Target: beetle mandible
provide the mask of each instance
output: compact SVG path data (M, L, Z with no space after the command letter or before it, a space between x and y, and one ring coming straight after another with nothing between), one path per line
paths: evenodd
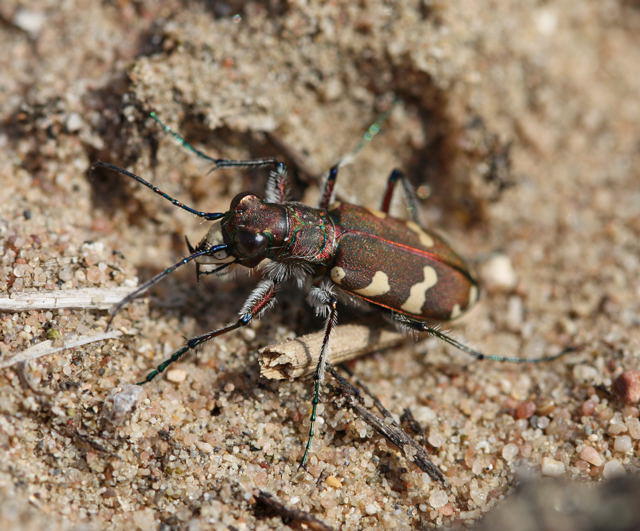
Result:
M197 210L173 198L151 183L127 170L99 160L92 168L105 168L132 178L180 208L214 223L195 248L187 242L190 254L149 280L118 303L111 312L111 320L122 307L182 265L195 261L198 275L219 273L232 264L254 269L265 260L270 260L261 270L262 278L242 306L237 322L189 339L186 344L148 374L140 384L149 382L189 351L209 340L247 325L275 305L279 287L291 277L308 292L308 300L318 314L325 317L324 335L314 380L309 432L300 465L303 469L307 462L313 437L321 388L326 371L330 337L338 317L338 303L363 304L382 312L388 319L402 327L430 334L478 359L519 362L551 361L574 349L568 348L554 355L531 359L483 354L439 330L439 325L459 317L477 301L479 293L478 283L466 264L438 234L419 225L412 188L402 172L394 169L389 176L379 211L343 202L334 202L334 190L340 167L347 162L347 156L331 168L325 177L318 207L313 207L289 200L286 165L273 158L248 160L215 159L195 148L151 113L151 117L183 146L213 164L213 169L233 167L272 167L264 199L250 192L240 193L232 200L228 211L211 213ZM397 182L403 185L413 219L405 220L388 215ZM368 141L381 129L379 119L368 130L364 137ZM351 157L362 147L361 143Z

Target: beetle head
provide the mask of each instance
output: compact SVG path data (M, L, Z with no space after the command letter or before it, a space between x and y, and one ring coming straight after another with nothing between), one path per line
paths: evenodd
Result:
M264 259L271 256L271 251L282 246L287 232L287 222L285 210L281 206L265 202L255 194L244 192L236 196L231 202L229 211L225 214L220 223L214 224L205 236L195 248L190 247L191 253L210 249L212 253L201 256L196 259L199 265L215 265L228 264L234 262L247 267L255 267Z

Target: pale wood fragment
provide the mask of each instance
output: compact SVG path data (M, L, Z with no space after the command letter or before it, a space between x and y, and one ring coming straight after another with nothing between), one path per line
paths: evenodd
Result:
M259 352L259 357L261 376L270 379L292 379L312 374L315 370L322 343L324 332L321 331L262 348ZM366 354L376 350L384 349L398 344L404 340L406 336L396 331L384 329L375 329L362 325L351 324L336 327L331 338L329 358L329 363L335 365Z

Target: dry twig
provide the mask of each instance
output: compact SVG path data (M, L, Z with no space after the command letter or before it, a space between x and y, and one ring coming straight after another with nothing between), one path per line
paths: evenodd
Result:
M310 529L314 531L330 531L334 528L332 528L314 516L306 512L296 509L290 508L286 506L271 494L265 491L259 490L254 494L256 506L256 511L265 516L280 516L284 524L294 529Z
M385 415L385 419L380 418L364 407L364 400L359 390L338 373L335 368L331 367L326 370L331 374L337 383L342 395L347 399L347 405L360 417L401 451L405 457L411 461L434 480L444 484L446 483L442 473L435 464L431 462L424 448L406 433L393 419L389 411L365 388L365 392L372 397L377 408Z

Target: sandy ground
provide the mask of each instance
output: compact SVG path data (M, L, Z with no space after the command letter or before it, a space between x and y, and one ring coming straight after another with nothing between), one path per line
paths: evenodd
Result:
M0 524L4 528L207 528L264 529L284 526L285 520L257 501L259 489L325 523L288 521L291 525L355 529L474 525L524 479L545 475L591 483L637 470L640 429L637 404L614 393L612 383L622 372L640 369L640 75L640 6L632 0L529 2L514 0L475 1L355 2L202 2L4 0L0 6L0 183L0 295L59 289L133 286L184 255L184 233L198 241L207 226L121 176L88 172L93 160L106 160L140 173L180 198L209 211L224 211L235 193L264 188L265 172L227 171L207 175L207 164L177 146L146 114L152 110L213 156L241 158L277 155L289 163L297 196L312 202L318 194L315 178L356 144L367 126L396 99L384 129L341 174L337 193L346 200L377 207L389 170L402 167L419 190L424 224L440 228L479 269L485 286L482 302L451 330L486 352L535 357L575 344L579 351L549 365L479 363L430 338L369 356L349 366L396 416L408 407L421 427L418 436L446 477L446 486L433 482L327 392L308 473L296 471L308 427L310 381L274 382L259 379L257 348L322 327L294 288L283 294L280 308L249 328L206 345L180 363L172 377L146 386L133 413L118 415L112 399L190 337L232 321L255 280L247 275L195 283L192 270L178 272L115 319L123 337L44 357L25 368L14 366L0 371ZM103 332L108 318L104 310L44 310L0 313L0 361L42 341ZM535 513L567 513L567 506L539 497ZM542 529L543 520L512 516L520 528ZM637 499L639 486L631 480L624 491ZM587 518L571 525L588 529L596 520Z

